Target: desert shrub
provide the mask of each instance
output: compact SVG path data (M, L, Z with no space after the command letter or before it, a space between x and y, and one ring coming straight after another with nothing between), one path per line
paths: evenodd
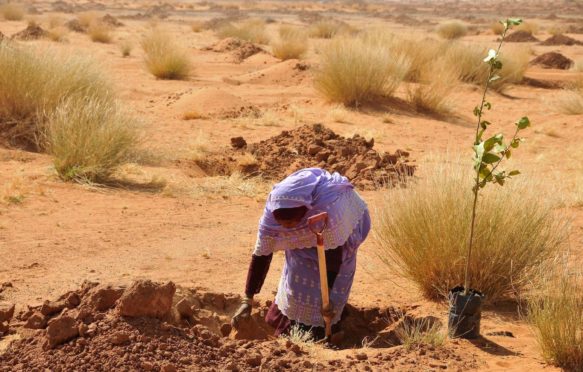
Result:
M460 38L466 35L468 30L467 31L467 26L460 22L456 21L450 21L452 22L447 22L439 25L436 30L437 34L442 38L450 40Z
M48 22L49 28L50 29L56 28L64 25L65 24L65 20L61 17L53 15L48 18Z
M94 11L85 11L87 12L82 12L77 15L77 20L80 25L85 29L89 28L89 27L93 22L97 21L99 17L99 13L98 13Z
M25 14L25 9L21 4L9 2L0 6L0 12L5 20L14 21L19 21L23 19Z
M393 55L388 47L383 47L359 37L343 37L332 40L321 52L321 64L315 73L314 82L316 89L330 101L344 104L357 106L363 103L370 103L382 97L390 96L400 84L408 69L408 65L404 59Z
M470 45L458 42L448 43L443 54L448 63L449 68L454 70L460 80L466 82L474 84L483 84L488 75L488 66L482 62L484 58L487 54L488 48L476 45ZM501 78L491 84L492 88L498 91L503 91L508 85L522 81L529 62L529 52L527 48L515 46L513 50L502 52L500 58L503 64L503 68L497 73Z
M196 33L202 32L205 28L205 26L204 22L200 21L192 21L190 24L191 30Z
M405 189L392 189L386 191L384 202L378 212L375 237L378 244L378 255L389 267L413 281L427 298L435 300L443 299L449 289L464 282L465 256L468 244L473 200L471 167L466 164L459 165L460 159L450 156L448 161L430 162L423 177ZM483 289L488 301L494 302L526 287L534 276L539 265L554 256L568 237L566 220L555 212L552 198L543 195L542 189L526 178L519 178L499 189L490 188L482 191L475 227L474 244L474 255L469 268L473 287Z
M569 87L561 92L555 100L555 104L558 111L564 113L564 114L575 115L583 114L583 74Z
M404 316L402 322L396 329L396 336L401 340L402 344L406 349L410 349L424 345L436 347L442 346L446 339L446 333L443 331L441 322L435 318L429 317L414 318L409 316Z
M454 70L450 68L447 61L442 58L434 63L427 65L421 72L419 78L419 83L412 87L409 87L408 94L408 99L412 106L419 112L442 114L446 114L451 110L449 98L458 81Z
M0 102L0 133L12 142L37 151L43 149L41 138L42 131L47 119L57 108L63 100L73 96L88 96L99 97L103 100L111 100L112 96L110 84L92 62L84 58L62 57L50 52L34 53L28 49L0 42Z
M112 39L111 30L110 26L100 21L92 21L87 31L91 40L95 42L104 43L110 43Z
M305 54L308 48L308 37L301 29L291 29L283 26L280 29L280 35L279 39L271 42L272 52L275 57L283 60L292 59L299 59Z
M154 29L142 39L141 45L145 53L145 61L146 67L151 74L160 79L179 80L183 80L189 78L193 72L193 66L187 52L173 41L169 34L157 29Z
M72 97L59 106L49 118L46 130L46 138L48 151L53 155L55 168L60 176L65 180L100 182L106 181L119 166L129 161L135 153L139 137L135 120L129 115L123 112L115 102L110 100L103 100L98 97L88 96L84 97Z
M539 25L536 23L531 21L529 22L523 22L515 28L518 31L522 31L527 32L531 34L537 34L539 30Z
M265 21L259 19L250 19L242 22L240 25L236 25L229 23L219 28L217 32L218 36L222 38L233 37L255 43L262 44L268 44L270 39L266 31Z
M572 69L577 72L583 72L583 59L575 61L574 65L573 65Z
M568 32L567 27L563 25L559 24L558 25L554 25L549 27L547 30L548 33L554 36L559 35L561 35Z
M122 57L129 57L133 48L133 44L129 41L125 40L125 41L120 42L119 46Z
M541 274L542 279L539 283L540 287L528 301L528 319L533 329L544 358L550 363L569 371L580 371L583 365L583 274L567 270L564 264L560 264L558 269L554 268Z
M48 30L48 36L50 40L57 42L62 42L66 40L66 36L68 35L69 31L68 27L62 26L58 26Z
M504 31L504 25L498 21L493 23L490 25L490 29L494 35L502 35Z
M309 36L313 38L318 38L329 39L341 33L346 33L350 32L350 27L345 23L336 20L330 19L322 19L312 24L309 29Z

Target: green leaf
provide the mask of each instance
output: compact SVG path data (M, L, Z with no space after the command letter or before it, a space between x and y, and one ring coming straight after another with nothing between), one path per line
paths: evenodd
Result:
M516 124L519 130L525 129L531 125L530 120L529 121L528 117L522 117Z
M520 174L522 173L518 170L514 170L508 173L510 174L507 175L511 176L515 176Z
M481 113L481 111L479 107L477 106L476 106L473 111L474 116L479 116Z
M500 60L496 59L489 62L494 69L498 70L502 69L503 65L503 64Z
M504 172L500 172L494 175L494 182L502 186L504 185L506 176Z
M485 103L484 101L484 107L488 109L489 111L492 107L491 103L486 101Z
M488 165L484 164L481 164L479 172L480 179L482 179L482 180L489 176L491 173L490 168L489 170Z
M511 156L511 154L512 154L510 149L506 149L504 152L504 154L508 160Z
M494 146L498 144L502 144L503 139L503 135L501 134L496 134L496 135L487 139L484 143L484 148L485 152L487 152L491 151L494 147Z
M482 158L482 162L486 164L492 164L498 162L501 158L498 156L494 154L490 153L485 153Z
M506 23L512 26L516 26L520 25L523 21L522 19L518 18L510 18L506 20Z
M515 138L511 141L510 146L513 148L518 148L520 143L521 142L519 138Z
M498 154L498 153L502 153L506 151L507 149L507 147L501 142L500 144L496 144L492 152Z

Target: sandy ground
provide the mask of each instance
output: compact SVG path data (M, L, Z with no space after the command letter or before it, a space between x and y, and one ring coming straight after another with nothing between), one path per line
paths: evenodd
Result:
M0 175L5 192L24 196L22 203L0 203L0 282L11 282L13 286L1 294L4 298L22 306L51 298L76 287L85 279L107 282L129 282L135 279L171 280L181 285L228 293L242 292L264 198L195 192L196 186L203 182L203 173L176 160L187 159L193 140L203 132L213 148L228 146L230 137L242 136L252 143L304 123L322 122L340 134L360 133L375 140L380 150L406 149L416 158L421 178L430 154L463 151L469 157L468 143L473 131L472 109L481 94L475 87L462 85L452 97L453 116L443 119L397 111L349 111L343 123L334 122L329 114L336 107L325 102L314 90L309 76L301 82L287 80L285 73L274 83L227 84L224 80L275 66L280 61L267 55L253 57L239 64L230 62L226 54L202 50L218 40L212 32L192 33L187 21L195 18L208 19L213 13L185 11L159 23L187 47L196 67L196 76L190 81L158 81L144 70L140 47L135 47L130 58L122 58L117 44L93 44L85 34L69 33L67 43L54 43L45 40L26 42L41 48L52 48L68 53L85 54L96 60L111 77L123 102L143 120L148 139L147 143L160 158L153 166L134 166L130 174L141 179L156 177L168 183L164 192L150 192L137 188L102 188L60 182L55 175L49 156L10 149L0 149ZM573 220L571 247L580 257L583 250L583 209L581 201L583 148L583 122L580 116L566 116L555 111L553 101L559 91L519 85L511 87L504 95L492 94L494 109L488 118L508 132L514 120L527 113L535 128L527 133L528 142L518 156L528 176L544 177L568 200L580 200L565 210ZM510 308L506 313L485 311L482 334L503 330L512 332L516 338L488 336L479 344L455 340L454 345L477 359L481 370L552 370L541 359L532 333ZM374 241L370 238L361 248L358 270L350 301L360 306L419 305L446 318L446 307L425 303L413 286L383 269L373 253ZM216 88L234 95L258 108L273 120L247 118L183 120L175 102L203 88ZM136 44L149 26L148 21L122 19L125 25L115 31L115 40L130 40ZM260 298L269 299L274 294L283 259L278 254L273 262ZM573 59L583 59L583 46L546 47L528 43L536 56L554 49ZM528 76L544 80L571 80L574 72L529 68ZM107 4L107 11L116 16L127 14L128 9L144 9L147 5L134 3ZM10 35L24 28L27 23L0 21L0 32ZM343 17L358 27L369 20L354 7ZM464 38L464 42L493 44L495 36L485 32ZM382 191L362 193L373 211L378 207ZM396 31L425 33L425 29L385 22L385 26ZM44 13L36 17L42 20L50 15L50 2L34 5ZM275 18L298 23L297 17L273 12ZM265 10L281 9L277 3L264 3ZM305 9L316 10L319 5L302 3ZM317 62L317 56L312 50L307 62ZM540 20L541 24L553 24L551 20ZM58 13L69 20L74 15ZM381 18L372 18L372 22L381 23ZM570 35L582 41L582 35Z

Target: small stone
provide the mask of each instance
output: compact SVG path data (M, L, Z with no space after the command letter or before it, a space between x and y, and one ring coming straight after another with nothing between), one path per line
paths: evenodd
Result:
M183 298L176 304L176 308L181 317L185 318L189 318L193 316L194 314L191 303L185 298Z
M119 315L131 317L144 317L163 318L169 314L172 306L172 301L176 288L175 284L171 282L164 284L155 283L149 280L138 280L124 292L118 303Z
M262 355L258 353L252 355L250 355L245 358L246 363L252 367L258 367L261 365L262 361Z
M42 306L40 310L42 314L46 316L50 316L58 313L62 311L67 305L66 301L64 300L60 300L62 301L45 301Z
M171 363L167 363L161 367L161 372L175 372L177 371L176 367L172 364Z
M309 155L313 156L317 154L323 149L321 146L315 145L310 145L307 150Z
M9 330L9 326L8 322L4 321L5 322L0 322L0 334L7 334Z
M45 316L39 311L35 311L26 321L25 325L24 323L24 328L35 329L41 329L45 328L47 324L47 320Z
M113 334L109 337L109 340L112 344L117 346L129 343L130 340L129 333L120 331Z
M74 308L80 305L81 300L78 294L74 292L73 292L69 294L65 300L66 303L68 308Z
M313 364L308 360L304 360L302 364L304 368L312 368Z
M221 335L224 337L228 337L232 330L232 325L229 323L223 323L220 328Z
M247 146L247 143L243 137L235 137L231 138L231 146L236 149L241 149Z
M13 303L5 302L0 302L0 322L9 322L12 318L14 314L15 306Z

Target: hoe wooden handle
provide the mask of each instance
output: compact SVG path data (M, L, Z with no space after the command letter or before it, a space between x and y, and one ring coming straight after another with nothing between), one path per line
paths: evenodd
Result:
M327 226L328 216L327 212L323 212L308 218L308 224L312 232L316 233L317 241L317 249L320 280L322 303L322 307L328 307L330 303L329 296L329 292L327 276L327 272L325 252L323 236L323 231ZM331 336L331 317L324 317L326 338L329 340ZM315 229L316 224L323 222L323 226L319 231Z

